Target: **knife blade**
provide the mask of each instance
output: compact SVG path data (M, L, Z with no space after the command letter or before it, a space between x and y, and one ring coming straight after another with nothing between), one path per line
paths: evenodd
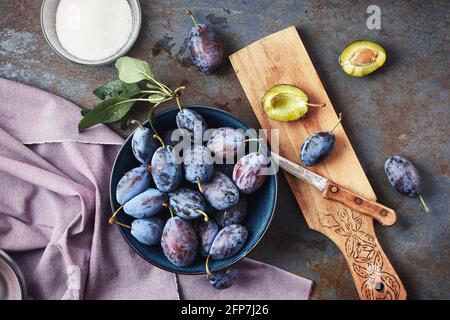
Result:
M288 160L273 152L271 152L272 159L284 170L295 176L305 182L311 185L321 192L323 192L328 184L328 180L322 176L300 166Z
M335 183L326 178L303 167L271 151L272 160L280 167L284 170L303 181L314 187L321 192L323 198L340 202L348 207L364 214L372 217L384 226L388 226L393 225L396 221L396 214L394 210L355 193Z

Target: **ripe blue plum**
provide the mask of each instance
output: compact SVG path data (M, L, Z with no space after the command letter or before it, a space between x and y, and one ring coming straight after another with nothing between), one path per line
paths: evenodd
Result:
M183 108L177 113L176 118L176 122L179 129L185 130L190 133L192 139L198 139L194 141L202 141L204 132L208 129L207 123L203 117L197 112L191 109L187 108Z
M156 215L163 207L167 202L167 198L165 194L159 190L154 188L150 188L142 193L136 196L124 204L123 209L125 213L133 217L138 218L147 218Z
M242 130L225 127L215 129L207 143L207 147L213 152L216 157L230 159L234 159L237 153L240 149L245 147L245 136Z
M206 208L206 204L204 199L200 192L186 188L181 188L177 190L169 193L169 202L170 206L175 214L183 218L188 220L197 218L203 215L207 220L205 212Z
M419 197L422 204L426 213L429 213L429 209L421 195L422 191L422 179L416 168L411 161L403 157L399 156L393 156L388 158L385 164L384 168L389 181L394 188L400 193L409 197L414 198Z
M246 216L247 212L247 200L245 196L240 196L239 202L228 210L220 211L215 213L214 217L216 221L220 228L233 224L238 224L242 223Z
M192 263L196 256L198 245L198 238L192 225L188 222L179 217L173 217L168 220L163 230L163 234L161 240L161 245L164 253L170 262L177 266L181 267L190 265Z
M208 74L214 71L219 67L223 60L223 48L220 39L212 28L205 24L200 24L193 18L192 14L189 10L187 15L190 15L194 23L194 26L189 35L189 40L188 44L193 62L203 73Z
M217 210L225 210L229 209L239 202L239 192L237 188L234 184L231 179L221 172L215 171L212 176L207 182L203 183L203 194L206 199L213 208Z
M150 187L151 181L151 177L147 166L140 166L129 171L120 179L117 185L116 192L116 199L118 203L122 205L134 197L143 192Z
M147 245L154 245L160 243L164 226L163 221L159 218L148 218L144 219L137 219L132 222L131 229L131 234L140 242Z
M236 279L239 273L237 268L233 266L231 266L231 267L217 271L211 272L207 275L208 281L212 287L219 290L226 289L232 286Z
M265 181L267 176L265 172L263 172L268 166L271 160L266 156L260 153L253 152L241 158L236 164L233 171L232 179L239 191L245 194L249 194L255 192L262 186Z
M197 234L199 242L199 248L201 255L206 256L208 255L209 251L214 240L216 236L219 231L219 228L217 224L214 220L211 219L207 221L199 220L195 221L194 228Z
M321 132L315 133L309 136L304 142L301 147L300 154L300 159L302 163L306 166L312 166L320 162L326 158L330 153L334 147L336 138L333 132L336 127L338 126L342 119L342 115L339 113L339 119L337 123L333 128L333 129L327 132Z
M143 126L139 125L135 130L133 134L131 143L132 149L134 155L139 162L146 165L150 163L154 153L159 146L159 144L157 140L153 138L153 133L150 129Z
M248 230L244 226L237 224L232 224L234 225L229 225L220 230L214 240L209 252L210 257L214 259L225 259L230 257L236 254L242 247L245 243L247 239L248 235Z
M214 171L214 160L209 149L202 145L195 145L188 150L184 156L185 179L191 183L199 183L206 182L212 175Z
M178 156L174 150L171 146L163 146L158 148L155 152L151 161L152 175L155 184L158 189L164 192L169 192L173 191L180 185L182 178L183 171L181 161Z

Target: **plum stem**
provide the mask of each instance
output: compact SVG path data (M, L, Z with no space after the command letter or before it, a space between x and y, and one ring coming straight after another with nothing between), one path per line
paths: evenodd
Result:
M108 222L110 223L108 224L112 224L116 223L116 215L122 210L123 206L122 204L117 210L113 213Z
M199 191L202 193L204 192L203 188L201 184L201 180L198 176L197 179L196 179Z
M423 207L425 211L425 215L426 214L428 215L430 212L430 210L425 201L421 195L419 195L419 198Z
M159 135L155 134L154 133L153 138L157 139L160 143L161 143L162 147L166 147L166 146L163 141L161 137Z
M338 126L341 122L342 120L342 113L339 113L338 120L338 121L334 127L329 131L330 133L334 131Z
M212 273L211 272L208 265L209 265L209 261L210 255L208 255L206 259L205 266L206 271L207 275L207 276L211 276Z
M306 102L306 105L310 107L325 107L326 105L326 103L317 104L311 103Z
M116 220L115 223L116 224L123 227L130 229L132 229L132 227L128 225L122 223Z
M194 210L198 213L202 214L204 217L204 221L207 222L209 221L209 218L207 214L203 211L199 209Z
M168 203L165 202L161 205L164 207L168 209L170 213L171 218L175 217L174 216L173 211L171 207Z
M131 124L135 125L137 124L141 129L145 129L145 128L139 120L133 119L132 121L131 119Z
M194 25L197 26L198 26L198 24L195 18L194 18L191 10L187 10L186 15L190 16L192 20Z
M180 100L179 95L175 95L175 99L178 107L181 113L183 110L183 108L182 108Z
M148 172L151 174L152 172L152 166L151 165L147 165L147 167L146 167Z
M257 154L259 155L261 150L262 142L265 139L261 138L250 138L243 141L245 142L258 141L258 147Z

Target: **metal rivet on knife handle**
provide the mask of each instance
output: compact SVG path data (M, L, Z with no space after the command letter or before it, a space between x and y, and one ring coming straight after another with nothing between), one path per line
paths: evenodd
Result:
M388 213L384 208L383 210L381 210L380 214L381 216L385 217L389 214Z
M332 186L331 190L333 193L337 193L338 191L338 187L334 186Z
M356 204L360 205L361 203L362 205L362 199L360 198L355 198L355 200L354 200Z
M384 290L384 284L381 282L377 282L375 285L375 290L379 292L383 292Z

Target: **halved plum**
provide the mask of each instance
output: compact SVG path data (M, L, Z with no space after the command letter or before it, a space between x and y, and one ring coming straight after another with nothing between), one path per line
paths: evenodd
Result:
M339 62L344 72L353 77L363 77L373 72L382 66L386 60L386 53L383 47L373 42L365 40L361 40L352 43L345 48L339 58Z
M289 121L293 121L305 116L310 106L315 107L322 107L326 104L316 104L308 103L308 97L304 91L295 86L287 84L281 84L273 87L266 92L262 99L262 105L269 118L274 120L286 122Z

